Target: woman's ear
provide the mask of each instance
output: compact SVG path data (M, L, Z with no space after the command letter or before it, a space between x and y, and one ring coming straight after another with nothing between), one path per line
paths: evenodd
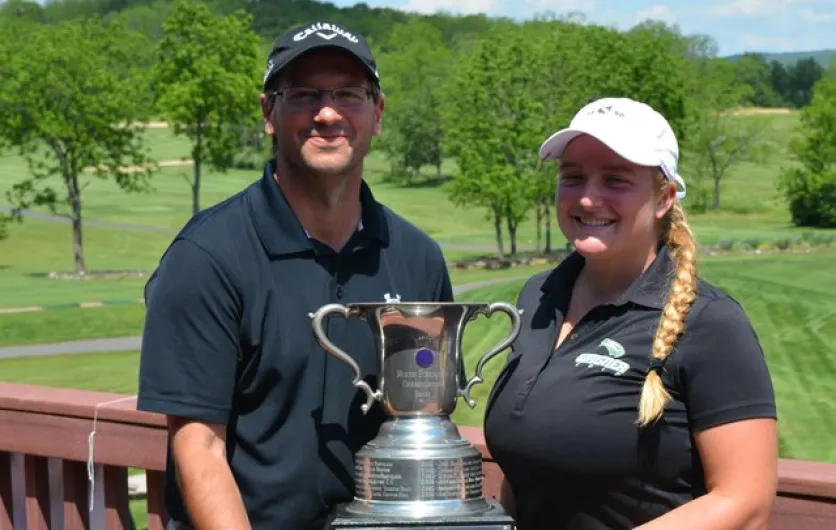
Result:
M664 218L672 207L676 196L676 185L669 181L661 190L657 201L657 205L655 215L658 221Z

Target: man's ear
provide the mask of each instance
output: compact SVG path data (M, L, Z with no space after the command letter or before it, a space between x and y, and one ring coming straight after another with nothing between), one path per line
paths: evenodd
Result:
M272 106L270 100L265 93L261 93L259 97L260 102L261 106L264 123L264 131L266 135L270 136L274 136L275 130L271 118L272 110Z
M375 120L373 130L374 137L380 135L382 131L382 119L384 111L385 105L385 96L381 93L375 106Z

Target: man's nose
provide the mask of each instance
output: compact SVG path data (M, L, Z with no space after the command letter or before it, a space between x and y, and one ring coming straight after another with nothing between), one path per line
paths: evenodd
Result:
M338 122L342 119L341 115L332 104L328 100L324 95L320 108L315 117L315 121L319 123L330 124Z

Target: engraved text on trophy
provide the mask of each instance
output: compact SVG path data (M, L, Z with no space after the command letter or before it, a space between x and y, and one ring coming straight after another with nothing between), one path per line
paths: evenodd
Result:
M357 459L355 470L358 478L356 495L367 500L382 501L414 500L419 499L426 501L435 500L459 500L478 499L482 494L482 466L481 455L476 455L451 459L439 458L423 460L393 459L381 458Z

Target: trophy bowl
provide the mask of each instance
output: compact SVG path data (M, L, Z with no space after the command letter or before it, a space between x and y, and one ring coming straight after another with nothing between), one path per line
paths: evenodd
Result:
M324 350L347 365L354 373L352 384L366 394L366 402L360 407L366 413L376 401L383 407L386 417L376 437L360 449L355 457L355 495L345 511L356 516L379 518L395 517L413 519L475 516L498 508L485 500L482 490L482 456L462 435L450 418L460 395L471 408L477 405L470 395L471 387L483 381L482 371L487 362L510 346L519 333L522 311L505 302L484 303L430 302L387 302L325 305L310 315L314 335ZM331 342L324 331L325 319L335 315L359 318L369 324L373 334L380 371L377 389L372 389L362 378L359 367L352 357ZM462 355L462 343L465 326L480 314L488 317L497 312L505 313L511 320L511 332L479 359L472 378L466 379Z

